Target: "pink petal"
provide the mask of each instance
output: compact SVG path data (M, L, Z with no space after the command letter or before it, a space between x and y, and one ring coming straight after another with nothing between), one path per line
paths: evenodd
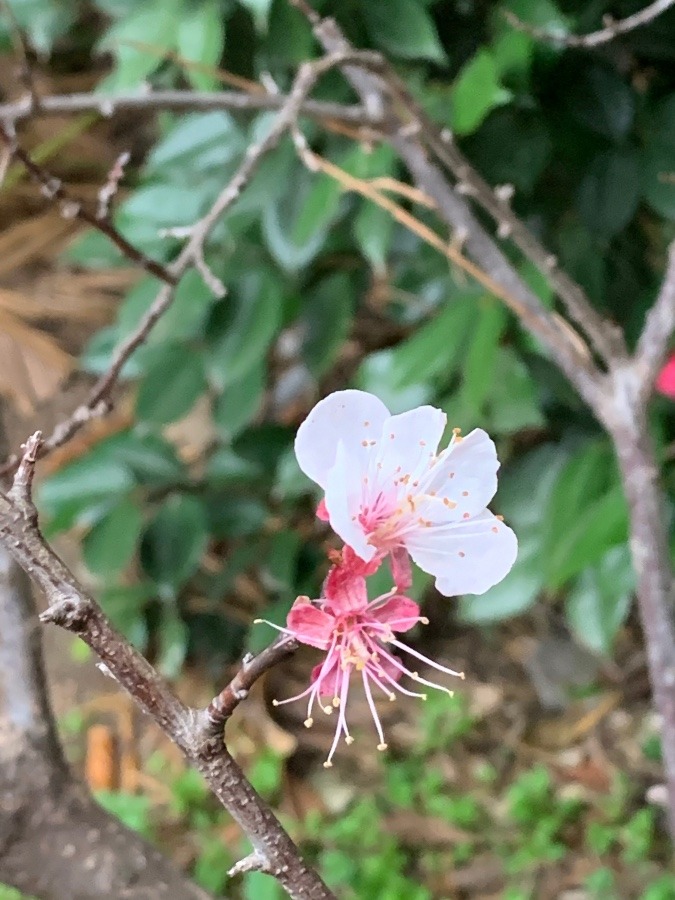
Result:
M407 631L420 621L420 609L417 603L408 597L396 595L388 600L380 606L368 611L369 617L375 619L382 624L389 625L393 631L400 632Z
M363 527L358 520L362 499L367 487L362 474L353 470L353 461L348 457L342 442L338 443L334 464L329 473L326 484L325 504L329 515L330 525L346 544L350 546L361 559L369 562L375 556L376 548L368 544Z
M333 616L304 600L295 601L288 614L287 621L287 627L299 641L325 651L330 646L332 632L335 626L335 620Z
M316 515L321 521L328 522L329 520L329 515L325 503L325 499L321 499L317 507L316 511Z
M351 461L354 475L366 471L369 457L376 447L370 442L379 439L383 423L390 414L385 406L375 395L355 390L347 390L332 393L318 403L299 427L295 442L295 452L300 467L306 475L325 489L330 470L335 462L338 443L342 442Z
M322 674L326 660L324 660L312 669L310 680L312 684L318 683L319 691L319 696L324 697L328 696L333 697L337 694L342 676L342 672L339 665L339 656L335 653L333 657L330 661Z
M446 522L461 521L468 516L473 517L485 508L495 495L497 488L497 471L500 466L494 443L483 429L475 429L464 438L454 443L441 454L428 475L422 482L419 488L420 493L433 493L435 497L446 505ZM432 518L426 510L420 510L422 515Z
M365 578L354 574L343 567L334 566L329 572L324 585L324 593L328 607L336 615L359 612L365 610L368 604L368 598Z
M675 353L668 360L659 373L655 385L657 391L666 396L675 399Z
M425 571L435 576L437 590L446 596L483 593L503 579L512 567L517 555L517 539L512 530L486 509L474 518L460 522L417 530L409 535L406 544L414 561Z
M404 413L390 417L383 423L381 442L378 459L382 466L383 477L393 476L398 472L412 476L422 470L435 454L447 422L447 415L440 410L430 406L422 406Z
M390 553L390 565L394 582L397 590L403 592L409 589L412 584L412 571L408 551L403 547L397 547Z

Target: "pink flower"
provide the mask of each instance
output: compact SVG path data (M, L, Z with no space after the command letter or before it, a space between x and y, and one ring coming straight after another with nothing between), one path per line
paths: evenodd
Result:
M664 365L657 377L655 385L657 391L667 397L675 399L675 355L673 353Z
M379 739L378 750L385 750L387 746L373 697L373 686L394 701L396 692L427 699L425 694L409 691L398 683L403 673L419 683L453 694L448 689L422 678L417 672L409 670L390 648L395 648L446 674L463 677L461 673L446 668L427 658L398 640L395 634L407 631L416 624L428 622L420 614L419 606L412 599L389 592L370 602L367 596L365 574L362 561L355 562L348 552L341 564L332 567L324 585L324 598L314 601L302 596L297 598L288 615L286 629L270 625L325 653L324 659L313 669L309 687L298 695L282 701L274 701L274 705L281 705L309 696L305 725L310 728L313 723L312 713L315 703L327 714L338 711L335 735L325 766L329 767L342 734L348 744L353 742L346 720L347 704L352 676L360 676ZM324 704L321 698L330 698L330 702Z
M319 512L327 516L332 528L365 561L392 553L392 570L399 589L409 582L408 553L420 568L436 577L436 587L443 595L481 594L504 578L515 561L518 543L512 530L486 508L496 492L498 461L494 444L483 430L476 429L462 439L456 429L447 448L439 453L438 446L447 422L444 412L427 405L393 417L378 397L353 389L330 394L316 405L298 430L294 449L301 469L325 490L325 500Z

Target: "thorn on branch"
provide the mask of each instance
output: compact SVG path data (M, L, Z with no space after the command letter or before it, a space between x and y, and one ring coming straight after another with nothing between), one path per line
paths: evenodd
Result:
M271 874L273 871L266 859L256 852L253 852L239 861L228 871L228 875L232 877L251 872L261 872Z
M38 454L42 443L42 432L37 431L26 441L22 448L23 453L10 490L7 495L26 519L36 516L36 510L32 498L32 486Z
M56 624L71 632L78 633L85 627L90 617L91 609L85 601L76 597L66 597L49 606L39 617L40 622L44 624Z
M124 175L125 168L130 159L130 153L126 151L119 155L108 175L106 182L101 188L98 194L98 207L96 215L99 220L109 219L111 203L118 191L120 182Z

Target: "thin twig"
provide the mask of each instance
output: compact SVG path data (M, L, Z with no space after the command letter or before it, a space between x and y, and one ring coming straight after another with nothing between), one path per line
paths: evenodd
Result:
M41 186L42 192L47 200L57 202L64 218L77 219L103 233L120 251L126 258L167 284L176 285L176 280L168 268L150 258L140 251L123 236L108 217L101 217L85 203L71 194L60 179L54 176L46 169L34 160L30 154L21 146L5 124L0 124L0 139L12 157L22 163L36 182Z
M503 10L503 15L514 28L527 34L539 41L572 48L593 48L607 43L622 35L648 24L665 12L675 4L675 0L656 0L645 8L621 20L614 19L610 16L604 16L604 28L591 33L580 35L569 34L560 29L543 28L532 25L522 20L509 10Z
M282 636L255 657L245 659L236 675L232 680L211 702L204 712L205 728L215 734L220 730L241 701L245 699L253 685L263 674L294 652L297 648L297 641L289 636Z
M12 7L10 0L0 0L0 4L9 22L12 45L15 53L19 60L19 79L28 89L28 98L29 107L32 114L39 109L41 100L30 59L28 48L23 32Z
M252 113L262 111L276 111L282 109L287 100L287 95L230 91L212 92L197 92L189 90L158 90L145 93L133 93L108 96L94 93L76 93L41 97L39 108L34 111L28 99L10 103L0 104L0 122L15 123L34 117L47 117L89 112L97 113L106 118L128 111L150 112L163 110L182 111L203 111L219 110ZM378 122L361 107L308 99L301 104L301 113L310 118L337 122L350 126L377 127Z

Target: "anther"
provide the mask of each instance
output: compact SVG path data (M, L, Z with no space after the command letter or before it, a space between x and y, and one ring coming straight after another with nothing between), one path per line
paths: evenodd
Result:
M314 722L313 718L312 717L308 717L303 723L306 728L311 728Z

